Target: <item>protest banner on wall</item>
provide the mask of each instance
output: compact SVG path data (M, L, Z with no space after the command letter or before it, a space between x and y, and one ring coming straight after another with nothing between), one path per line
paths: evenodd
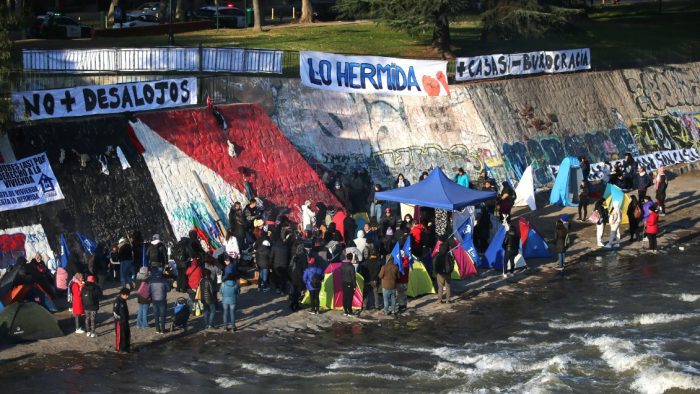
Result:
M15 121L34 120L52 118L110 114L130 111L131 112L170 108L197 104L197 78L185 78L107 85L100 85L48 90L20 92L11 94Z
M43 204L65 198L52 170L46 154L42 153L13 162L0 164L0 211L19 209Z
M336 92L374 94L428 96L440 96L449 95L449 87L447 82L446 61L417 60L371 56L348 56L319 52L301 51L300 56L300 74L302 82L305 86Z
M509 54L497 54L462 58L458 58L455 77L456 81L467 81L516 75L526 75L540 73L561 73L591 69L590 54L589 48L571 50L549 51Z

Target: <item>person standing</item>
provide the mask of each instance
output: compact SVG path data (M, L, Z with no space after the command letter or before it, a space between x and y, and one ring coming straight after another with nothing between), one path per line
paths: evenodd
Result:
M646 228L645 232L649 242L649 250L656 252L657 247L657 243L656 239L658 232L658 220L659 218L658 209L656 206L652 206L649 210L649 214L646 223Z
M255 245L255 260L258 271L258 291L267 292L269 291L269 275L271 251L271 245L268 234L264 233L261 237L256 240Z
M353 265L355 262L355 257L352 253L348 253L340 268L340 272L342 279L343 307L345 316L349 316L353 315L352 305L356 286L356 278L355 276L356 272Z
M594 210L598 217L596 224L596 238L598 247L604 247L603 239L605 224L609 223L608 222L608 212L605 208L603 199L599 199L595 205Z
M381 221L382 209L384 201L376 199L376 193L383 191L380 184L374 184L371 194L370 215L370 219L374 218L378 224Z
M310 313L315 314L319 314L319 296L324 276L322 268L317 265L315 258L311 257L308 260L308 267L304 270L303 279L309 294L311 306Z
M610 233L609 237L609 241L606 247L608 248L619 247L620 238L620 234L619 229L621 223L622 217L620 209L620 205L619 201L614 201L612 204L612 209L609 216Z
M303 274L308 264L308 257L303 243L299 243L296 248L295 255L293 256L288 270L291 287L289 299L290 301L290 309L295 312L301 309L300 302L302 290L306 287L303 278Z
M439 304L443 302L443 294L445 294L445 302L449 304L451 295L451 288L450 283L451 279L451 275L454 269L454 263L449 254L449 247L447 242L442 242L439 247L438 252L434 260L434 265L437 278L437 303Z
M518 233L516 223L509 223L506 235L504 242L503 247L505 251L505 261L502 263L507 267L504 267L504 271L507 270L510 275L514 275L515 265L515 259L519 252L520 244L520 237Z
M188 284L188 288L187 292L189 296L191 301L195 302L195 295L200 283L203 276L202 269L198 262L196 258L192 258L191 262L186 271L186 273Z
M635 176L637 172L637 164L630 152L624 154L623 171L624 189L628 190L632 188L634 183L633 181Z
M129 242L126 238L120 238L118 244L118 250L117 254L119 262L120 268L120 278L121 286L125 288L128 284L133 288L134 284L131 276L132 274L132 269L133 261L134 257L131 244Z
M585 180L580 183L579 188L579 193L578 198L579 196L578 209L578 221L582 222L588 219L587 209L589 202L589 183Z
M590 164L588 160L583 156L579 157L580 164L580 168L582 172L583 180L586 182L588 182L590 174Z
M147 256L149 264L152 270L157 270L162 273L167 263L167 251L158 234L153 234L151 243L148 248L147 252Z
M273 238L274 238L270 254L270 259L272 263L274 273L274 277L273 277L276 289L277 295L285 294L287 289L288 273L288 266L290 261L288 245L282 241L279 234L273 234Z
M517 197L516 193L508 183L504 181L502 184L502 189L500 195L498 199L498 203L499 219L502 221L506 217L510 217L512 208Z
M563 270L565 262L565 257L567 246L568 231L563 221L560 219L556 221L555 230L555 243L556 251L558 255L559 269Z
M160 334L164 334L165 332L167 313L167 294L170 289L163 276L162 272L157 269L154 271L149 284L149 289L154 312L154 316L156 329L156 333Z
M379 298L378 294L379 286L379 272L381 268L381 265L377 251L377 249L369 243L368 252L368 258L363 260L360 266L360 272L364 280L363 305L363 309L370 309L369 306L370 297L374 303L372 305L374 309L379 310Z
M638 166L638 173L635 179L635 186L638 192L638 197L639 201L643 201L647 194L647 189L652 183L650 176L646 172L645 168L642 166Z
M82 300L81 293L84 286L83 274L79 272L74 274L74 279L70 285L71 300L72 314L75 320L75 334L82 334L86 332L82 329L80 323L80 317L85 315L84 306Z
M408 257L403 255L403 251L401 251L402 256L401 261L402 263L403 273L399 273L396 287L397 291L397 303L399 311L404 311L407 307L407 292L409 277L409 261Z
M141 267L137 273L135 283L137 291L137 301L138 307L136 325L137 328L149 328L148 319L148 313L151 301L150 296L150 290L148 282L148 267Z
M394 188L399 188L406 187L410 186L410 182L406 179L402 173L399 173L397 177L395 182L394 183Z
M95 276L89 275L81 291L82 304L85 311L86 317L85 321L86 325L87 337L96 338L96 327L95 320L99 306L99 301L101 293L100 287L96 283Z
M205 329L209 329L214 328L214 322L216 310L217 296L215 292L215 285L211 277L211 271L206 268L202 270L202 278L199 285L201 300L204 305L205 312L204 316L205 324Z
M630 202L628 206L626 214L628 219L629 226L630 242L634 242L635 238L639 238L639 222L642 216L642 209L636 196L632 195L630 197Z
M310 200L306 200L302 208L302 231L307 230L311 230L315 223L315 214L311 208L311 204L312 204Z
M130 338L129 315L127 301L130 292L128 288L124 287L120 291L119 295L117 297L113 306L113 313L115 320L115 326L116 342L115 347L117 352L130 352Z
M461 167L459 168L458 168L457 172L453 178L453 181L462 186L468 189L469 189L469 184L470 182L468 174L466 174L465 170Z
M657 201L657 205L660 216L665 216L666 212L665 207L666 192L668 184L667 178L665 174L665 167L661 166L658 170L654 181L655 193L655 197Z
M237 298L240 293L240 287L235 279L235 275L231 274L226 276L220 290L222 298L223 314L223 328L227 331L237 331L235 313L236 312ZM231 327L228 326L230 322Z
M386 262L381 268L378 276L381 280L383 299L383 314L387 315L393 314L397 317L396 289L399 273L398 268L392 261L393 257L389 254L386 258Z

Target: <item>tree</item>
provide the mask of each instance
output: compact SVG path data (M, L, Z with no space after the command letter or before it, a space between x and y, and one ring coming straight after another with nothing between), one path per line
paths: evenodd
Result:
M451 50L451 43L449 27L449 17L467 8L468 2L461 0L369 0L370 14L376 19L392 28L404 31L413 36L425 33L432 34L431 44L443 58L453 57Z
M313 10L311 2L311 0L302 0L302 4L301 17L299 21L299 23L312 23L313 21Z
M262 32L261 13L260 0L253 0L254 20L254 25L253 30L255 31Z

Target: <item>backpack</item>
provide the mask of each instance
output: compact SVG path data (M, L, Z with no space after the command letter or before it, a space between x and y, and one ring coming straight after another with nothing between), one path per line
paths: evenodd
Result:
M319 289L322 287L323 277L321 274L317 273L315 273L312 277L311 279L311 283L314 288Z
M160 244L150 246L147 251L148 259L151 267L162 266L166 261L166 257L164 251L164 247L161 242Z
M634 209L633 214L634 218L639 219L640 219L642 215L642 211L639 205L637 205Z
M185 267L191 258L189 250L191 248L190 243L190 239L187 237L183 237L173 246L171 250L172 256L179 268L181 267Z
M137 291L138 296L142 297L144 299L150 299L151 295L150 296L150 291L149 284L144 280L139 286L138 290Z

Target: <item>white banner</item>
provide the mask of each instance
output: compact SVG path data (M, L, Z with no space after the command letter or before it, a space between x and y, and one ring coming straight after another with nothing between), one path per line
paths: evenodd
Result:
M46 154L42 153L10 163L0 164L0 211L19 209L43 204L65 198L54 175Z
M462 58L458 58L455 77L456 81L467 81L515 75L523 75L541 73L562 73L591 69L590 54L590 48L579 49L555 51L542 51L526 53L508 54L499 54Z
M70 88L12 93L12 100L15 121L34 120L52 118L110 114L130 111L131 112L177 107L197 104L197 78L184 78L108 85L85 86Z
M449 95L449 89L446 70L447 61L416 60L370 56L348 56L319 52L301 51L300 56L300 74L303 84L309 87L338 92L374 94L428 96L440 96Z

